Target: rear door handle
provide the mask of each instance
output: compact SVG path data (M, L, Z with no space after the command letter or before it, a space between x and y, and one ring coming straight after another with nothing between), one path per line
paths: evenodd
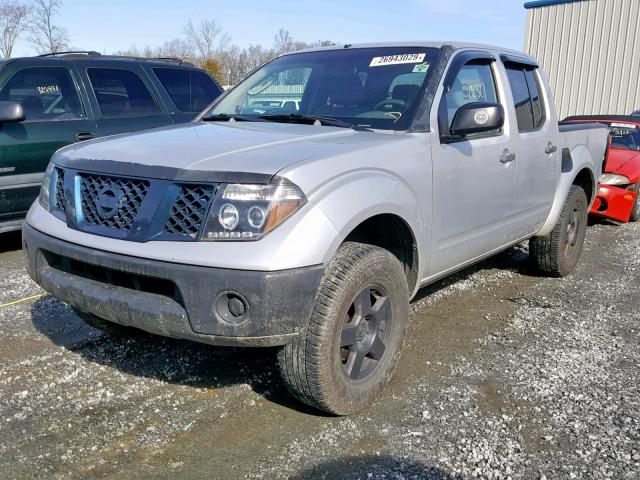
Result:
M76 141L83 141L93 139L95 138L95 134L94 134L90 132L79 132L77 133L76 134Z
M505 149L503 153L500 157L499 159L501 163L506 164L513 162L516 158L516 154L511 152L507 149Z
M557 152L558 148L557 146L550 142L546 145L545 152L547 154L551 154Z

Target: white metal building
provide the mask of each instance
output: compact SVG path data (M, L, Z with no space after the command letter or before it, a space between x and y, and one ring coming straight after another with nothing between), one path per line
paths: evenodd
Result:
M559 117L582 114L630 114L633 110L640 109L640 0L536 0L525 4L528 14L525 44L525 51L538 58L549 76L551 86L555 94Z

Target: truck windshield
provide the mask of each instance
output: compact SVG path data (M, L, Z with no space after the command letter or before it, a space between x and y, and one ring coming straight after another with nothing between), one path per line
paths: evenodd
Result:
M421 47L381 47L315 51L285 55L265 65L244 80L202 116L203 120L217 120L268 121L302 123L326 120L326 125L394 130L407 130L417 109L440 49Z
M624 123L609 123L610 130L611 144L612 147L633 150L640 150L640 131L636 125Z

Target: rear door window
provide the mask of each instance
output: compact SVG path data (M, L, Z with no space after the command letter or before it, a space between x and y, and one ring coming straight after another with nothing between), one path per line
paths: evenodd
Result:
M516 115L519 132L526 132L538 130L542 127L546 119L546 116L535 69L524 65L509 63L505 67L515 105Z
M140 76L131 70L104 68L89 68L87 72L103 118L148 116L158 114L160 111L151 93Z
M201 111L205 108L216 98L220 95L221 91L214 81L206 73L196 70L173 68L153 68L154 72L178 110L182 112L197 113Z
M525 72L530 93L534 117L534 124L536 128L540 128L546 119L545 114L544 106L540 92L539 84L535 70L527 69Z
M21 103L25 116L25 121L55 121L85 119L85 113L75 84L68 69L64 67L29 67L16 72L0 91L0 101L15 101Z

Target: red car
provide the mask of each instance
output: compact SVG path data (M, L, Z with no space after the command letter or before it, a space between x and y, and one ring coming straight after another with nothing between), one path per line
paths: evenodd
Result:
M596 199L590 213L597 216L609 218L621 222L637 222L640 218L640 117L636 116L604 115L594 115L592 116L577 116L569 117L562 121L563 124L596 122L607 124L610 128L610 140L603 168L603 174L599 181L599 187Z

